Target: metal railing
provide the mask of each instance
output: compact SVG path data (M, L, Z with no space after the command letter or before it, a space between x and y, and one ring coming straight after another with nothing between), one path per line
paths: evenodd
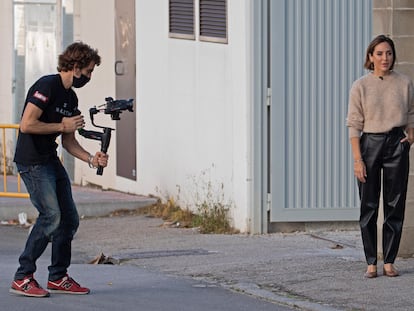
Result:
M17 174L17 192L8 191L8 186L7 163L7 148L6 133L6 129L14 129L16 133L16 137L17 137L19 126L18 124L0 124L0 128L2 132L2 152L1 154L3 170L3 192L0 191L0 197L21 198L29 198L29 194L25 192L22 192L21 185L21 179L19 174Z

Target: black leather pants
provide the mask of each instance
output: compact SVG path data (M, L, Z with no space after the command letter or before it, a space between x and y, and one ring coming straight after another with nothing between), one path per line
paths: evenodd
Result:
M401 238L405 209L409 167L409 156L410 144L407 142L401 143L400 140L406 136L401 128L396 128L389 132L378 134L364 133L361 137L360 142L362 157L366 166L367 174L367 179L366 183L358 183L361 202L360 215L360 225L362 238L367 264L377 264L377 221L380 195L381 191L381 171L383 182L383 203L384 211L383 236L383 249L384 263L393 263L397 255Z

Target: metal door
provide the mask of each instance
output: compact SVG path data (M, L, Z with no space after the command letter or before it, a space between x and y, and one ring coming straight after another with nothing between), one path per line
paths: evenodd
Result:
M347 129L345 125L348 101L348 93L353 80L364 74L363 65L365 49L371 38L372 4L370 0L270 0L270 79L271 89L270 112L270 159L269 176L271 193L270 198L270 222L306 221L338 221L357 220L359 215L357 189L354 176Z
M124 0L122 1L115 1L115 7L116 17L115 21L116 51L116 60L114 66L116 77L116 99L123 99L136 98L136 60L135 27L135 0ZM136 103L134 106L134 112L126 112L121 115L121 121L117 121L116 134L116 140L117 144L116 153L117 175L136 181L136 109Z

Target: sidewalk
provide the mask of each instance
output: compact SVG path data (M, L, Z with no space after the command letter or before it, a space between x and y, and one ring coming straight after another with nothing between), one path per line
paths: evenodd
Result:
M156 199L145 196L133 195L123 193L115 191L108 191L95 188L73 185L72 187L73 195L80 217L99 216L107 215L114 210L123 209L129 210L147 206L156 202ZM22 198L12 198L0 197L0 221L5 221L18 218L18 214L23 212L27 214L29 219L37 217L37 213L31 204L30 199ZM17 191L17 181L16 177L10 176L8 178L8 191ZM23 181L21 182L22 192L26 192ZM3 187L3 179L1 179L0 184L1 190Z
M414 259L397 259L396 266L401 272L401 277L391 278L382 276L382 263L379 261L379 277L375 279L364 279L363 274L366 268L359 231L327 231L285 234L245 235L207 235L199 234L196 229L174 228L164 225L162 220L131 213L122 213L115 217L87 217L82 219L79 230L73 242L73 264L85 264L101 254L122 266L135 266L146 271L165 274L195 281L206 282L214 287L223 287L274 302L297 307L301 310L328 311L341 310L384 310L405 311L414 309L413 285L414 281ZM108 191L78 187L74 187L74 196L78 206L80 215L99 216L115 210L131 210L150 203L152 199ZM28 200L17 207L6 203L0 197L0 218L11 211L16 212L27 205L32 209Z
M199 234L196 229L189 229L165 227L160 219L129 215L120 217L87 219L83 220L74 244L74 250L78 251L78 257L82 261L87 261L101 253L122 265L134 265L149 270L208 282L214 285L224 287L275 302L297 307L301 310L329 311L338 310L387 310L402 311L413 310L414 306L413 283L414 285L414 259L397 259L396 266L401 272L401 276L396 278L383 277L380 269L379 277L375 279L366 279L362 276L366 268L359 231L348 231L257 235L207 235ZM379 270L383 264L379 261Z

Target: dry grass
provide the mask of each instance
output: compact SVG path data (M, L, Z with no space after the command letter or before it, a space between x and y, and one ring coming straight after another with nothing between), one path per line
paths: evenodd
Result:
M187 228L198 228L200 233L223 234L230 234L239 233L230 224L228 217L228 210L223 205L217 204L215 206L211 206L205 203L198 207L198 213L194 213L188 209L183 209L176 203L174 199L170 198L163 204L160 199L156 204L146 207L138 209L135 213L163 219L164 222L176 227Z

